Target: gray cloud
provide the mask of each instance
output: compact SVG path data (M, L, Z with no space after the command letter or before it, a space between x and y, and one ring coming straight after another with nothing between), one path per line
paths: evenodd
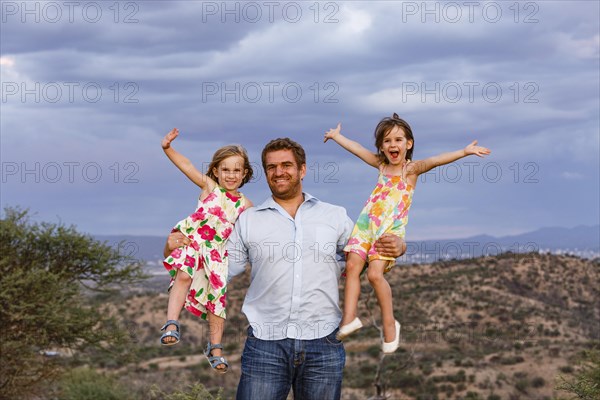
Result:
M271 137L290 136L306 147L309 161L305 188L324 200L343 204L355 219L374 184L377 172L333 143L322 144L322 133L341 120L345 133L371 149L373 128L381 118L397 111L412 125L416 141L415 157L420 158L463 147L475 138L494 151L486 160L468 158L429 177L417 187L408 233L421 238L486 233L500 235L551 225L572 226L598 220L599 80L598 2L519 2L518 15L514 3L480 2L471 12L463 6L460 19L448 3L427 2L428 14L420 2L369 2L279 3L271 10L261 2L228 2L226 11L220 2L141 2L119 3L119 14L106 3L99 3L103 16L95 23L92 7L85 16L76 9L71 23L64 7L62 18L52 24L50 2L39 2L39 24L33 14L22 15L21 2L2 2L1 69L2 87L1 132L3 176L2 206L20 204L38 211L41 218L60 218L90 232L164 234L174 222L193 210L198 189L186 180L162 154L160 138L175 125L182 131L180 150L198 164L208 161L216 147L232 142L245 144L257 166L262 147ZM269 193L263 178L243 189L257 203ZM95 182L92 173L99 168L103 177ZM496 7L503 13L494 23ZM58 164L62 178L55 177Z

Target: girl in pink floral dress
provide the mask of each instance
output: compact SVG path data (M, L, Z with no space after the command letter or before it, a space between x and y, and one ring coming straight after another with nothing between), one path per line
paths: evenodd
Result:
M395 265L395 260L381 256L375 250L372 244L384 234L389 233L404 238L408 214L418 176L438 166L453 162L463 157L473 154L481 157L490 153L489 149L475 145L477 141L458 151L445 153L419 161L411 161L414 145L414 138L410 126L395 113L390 117L382 119L375 129L375 139L376 153L345 137L340 132L341 124L325 133L324 141L331 139L379 171L378 182L359 217L344 251L347 252L343 318L338 333L338 338L343 339L363 326L356 314L360 290L360 275L366 262L370 263L366 274L373 287L381 309L384 341L381 347L384 354L392 353L399 347L400 323L394 319L391 288L383 275Z
M209 342L205 353L213 369L219 372L226 372L228 365L222 354L221 341L226 310L226 286L228 271L226 244L235 222L240 214L253 204L237 190L252 178L253 172L246 152L243 147L236 145L225 146L216 151L205 175L196 169L189 160L171 147L171 142L180 134L176 128L165 136L162 142L162 146L167 156L188 178L202 189L196 211L188 217L176 224L172 231L180 231L189 238L189 243L172 251L163 263L172 278L171 282L167 315L167 322L160 330L166 330L160 340L163 345L173 345L179 342L180 338L179 314L183 306L195 315L209 322Z

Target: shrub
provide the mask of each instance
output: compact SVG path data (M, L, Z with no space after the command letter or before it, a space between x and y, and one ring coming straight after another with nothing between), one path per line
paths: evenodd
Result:
M594 400L600 398L600 367L600 351L595 349L589 351L585 351L580 364L581 366L581 370L568 380L561 376L558 378L560 383L555 388L575 395L580 399L587 400Z
M501 364L506 365L511 365L519 363L524 362L524 358L521 356L510 356L506 357L503 357L499 360Z
M546 382L545 381L542 377L535 377L531 382L531 386L535 388L539 388L545 386Z
M559 368L560 372L565 373L572 373L574 371L573 367L569 365L564 365L566 366L562 366Z
M430 375L433 371L433 367L431 364L427 363L426 364L422 364L419 366L424 375Z
M376 366L372 364L366 363L361 364L357 363L358 364L349 365L345 367L343 372L344 376L344 381L349 387L358 388L367 388L372 386L375 373L376 369Z
M390 386L397 388L418 387L423 383L423 379L421 375L416 375L410 372L400 372L398 376L391 383L390 381Z
M454 375L448 375L447 378L448 381L456 383L459 382L466 382L466 377L465 372L464 370L460 370Z
M201 384L196 384L191 386L185 391L178 390L170 394L161 391L156 385L151 388L151 399L154 400L223 400L222 395L223 389L219 388L215 398L215 396Z
M527 387L529 386L529 382L525 379L519 379L515 384L515 388L519 391L523 393L527 393Z
M70 371L60 380L58 400L128 400L133 398L126 388L119 383L113 378L98 373L91 369L83 368Z
M367 350L367 352L371 357L375 358L379 357L380 353L380 346L376 345L372 345L374 346L370 346Z

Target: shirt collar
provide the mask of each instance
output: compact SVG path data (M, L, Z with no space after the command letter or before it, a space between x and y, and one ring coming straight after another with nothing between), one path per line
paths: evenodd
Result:
M270 196L261 204L257 206L256 207L257 210L274 209L280 207L274 200L272 196ZM315 203L320 201L319 199L306 192L303 192L304 198L304 202L302 203Z

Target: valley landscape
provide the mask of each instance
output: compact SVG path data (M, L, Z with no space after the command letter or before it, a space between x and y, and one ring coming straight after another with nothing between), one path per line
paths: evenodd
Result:
M359 314L367 326L345 342L347 360L344 376L343 399L549 399L568 398L567 394L554 389L558 383L576 373L582 352L599 347L600 327L600 263L598 259L585 259L574 256L532 253L517 254L509 252L493 256L419 264L397 265L388 276L393 291L395 315L402 325L401 348L393 355L381 357L379 333L376 325L379 320L378 309L365 278ZM250 279L248 273L231 280L229 294L229 309L224 340L225 350L231 367L227 375L215 374L202 354L207 338L207 325L186 312L182 313L182 343L172 347L158 346L159 328L164 322L167 299L168 276L155 275L141 285L115 296L96 298L119 319L129 333L132 345L128 350L128 362L117 362L104 356L89 360L90 364L109 374L114 374L141 398L147 395L149 386L155 384L167 393L199 383L215 394L222 389L222 399L234 398L240 371L240 354L243 347L247 322L240 309Z

